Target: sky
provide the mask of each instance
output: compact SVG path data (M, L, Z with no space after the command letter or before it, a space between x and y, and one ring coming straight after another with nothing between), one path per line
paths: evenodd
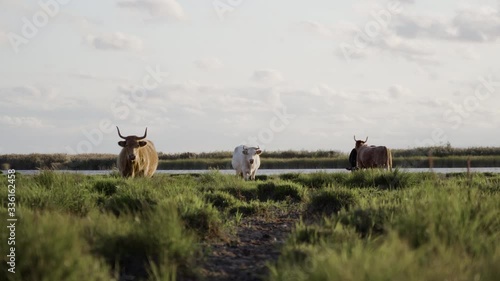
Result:
M119 153L117 125L123 135L142 135L147 126L149 139L154 142L157 150L166 153L228 151L241 144L259 146L265 150L334 150L349 152L354 146L353 135L375 145L402 148L451 144L455 147L500 146L500 0L453 1L413 0L294 1L278 0L46 0L33 1L0 0L0 154L21 153Z

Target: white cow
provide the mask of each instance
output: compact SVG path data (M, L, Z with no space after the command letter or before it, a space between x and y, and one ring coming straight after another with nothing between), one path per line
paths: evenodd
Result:
M241 146L236 147L233 154L232 163L233 168L236 170L236 175L243 177L246 181L250 177L251 180L255 180L255 175L260 165L260 155L263 151L258 147L248 147L243 145L239 145Z

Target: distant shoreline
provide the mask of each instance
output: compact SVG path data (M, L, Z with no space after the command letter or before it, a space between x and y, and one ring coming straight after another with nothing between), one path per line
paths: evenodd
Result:
M438 147L427 147L392 150L394 167L407 168L427 168L431 165L435 168L467 168L467 161L470 160L471 167L500 167L500 147L488 147L454 148L450 146L442 146ZM11 168L22 170L51 169L60 170L110 170L116 167L117 154L80 154L76 155L62 154L6 154L0 155L0 169L4 170ZM261 169L342 169L349 166L348 159L348 154L333 150L327 151L323 150L313 151L289 151L265 151L261 156ZM171 154L159 153L159 170L183 170L232 169L231 164L232 151L218 151L217 152L195 153L190 152Z

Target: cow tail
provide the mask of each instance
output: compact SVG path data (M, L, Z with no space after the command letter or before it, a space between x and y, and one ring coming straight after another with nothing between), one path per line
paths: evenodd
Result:
M387 167L389 171L392 171L392 154L390 149L388 147L387 150Z

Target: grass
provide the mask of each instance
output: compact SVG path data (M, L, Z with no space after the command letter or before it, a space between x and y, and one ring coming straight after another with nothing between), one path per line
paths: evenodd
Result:
M311 199L308 205L307 212L313 214L318 214L324 216L335 214L344 209L348 210L357 203L356 195L351 191L345 188L339 189L328 188L320 191L315 194Z
M425 179L406 188L397 190L357 189L357 201L354 208L343 207L337 213L308 225L300 223L283 248L282 255L277 263L271 266L270 280L352 280L475 280L497 280L500 270L494 264L500 263L500 219L497 214L500 207L500 193L485 192L480 186L484 184L491 184L487 176L476 174L471 186L460 177L445 177L445 179ZM323 196L334 191L321 191L319 196ZM334 197L326 202L335 202ZM317 208L325 203L317 203Z
M0 280L126 280L202 280L206 277L202 268L205 254L212 243L228 242L246 218L272 218L289 210L299 211L302 218L282 246L279 261L269 263L267 280L497 280L500 275L500 216L500 175L472 173L443 174L372 171L344 173L283 174L246 182L233 175L224 175L215 171L196 175L156 175L152 178L125 179L112 175L91 176L45 171L33 176L17 175L16 182L17 223L16 228L16 274L8 274L5 253L0 267ZM7 189L0 189L0 217L7 217ZM0 241L7 241L8 231L0 231ZM0 175L0 180L6 182L6 175Z

